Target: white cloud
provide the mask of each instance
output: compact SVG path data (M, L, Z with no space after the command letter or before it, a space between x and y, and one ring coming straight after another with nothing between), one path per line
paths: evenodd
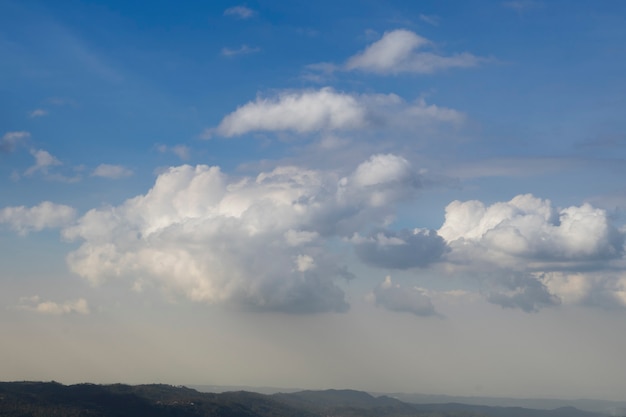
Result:
M258 47L251 47L245 44L244 44L239 47L234 49L225 47L221 49L221 54L225 56L232 56L248 54L259 52L262 50Z
M63 231L64 238L82 241L81 246L66 258L72 271L96 284L117 277L140 281L200 302L233 304L243 308L303 313L323 311L345 311L348 307L338 282L353 276L326 246L328 241L351 236L366 226L383 224L397 202L406 196L416 184L406 181L406 175L397 175L398 170L391 166L392 176L380 171L379 180L365 184L356 180L356 172L342 178L336 173L315 171L290 166L259 173L256 177L231 179L215 167L186 165L171 168L160 175L147 193L128 200L120 206L90 210L72 226ZM406 193L390 192L373 202L370 194L376 190L405 188Z
M378 306L381 306L390 311L409 313L419 316L433 316L437 314L430 298L424 290L418 287L404 288L397 284L393 283L390 276L387 276L383 282L374 288L369 298L373 300Z
M517 196L508 202L500 202L487 206L480 201L452 202L447 206L445 221L437 233L446 240L450 250L446 257L451 271L468 273L479 278L484 287L484 293L488 300L505 307L516 307L528 311L536 311L543 307L573 302L591 305L619 303L622 286L621 275L611 271L623 270L624 233L612 225L607 212L587 204L562 208L554 208L548 200L542 200L529 194Z
M455 110L427 104L422 98L413 103L408 103L395 94L368 94L360 95L337 92L331 88L327 87L317 90L289 91L280 93L272 98L258 97L255 101L247 103L225 117L216 128L207 130L204 137L209 137L214 134L229 137L240 135L255 131L290 131L302 134L319 131L352 130L390 126L399 129L410 129L434 123L461 123L466 116Z
M430 15L420 14L419 17L420 20L433 26L438 26L440 20L438 16L434 15Z
M127 177L133 175L133 171L120 165L101 164L95 168L91 175L94 176L111 179L119 179Z
M0 224L7 224L14 230L23 235L33 231L40 231L47 228L60 228L66 226L72 222L76 215L76 211L70 206L56 204L46 201L30 208L23 206L6 207L0 210Z
M29 113L29 117L34 118L45 116L48 114L48 111L44 109L35 109Z
M69 301L62 303L58 303L50 301L41 301L40 296L34 296L32 297L25 297L20 299L19 309L30 311L46 315L61 315L74 313L84 315L90 314L90 310L86 300L82 298L73 301Z
M25 175L30 176L37 172L41 172L45 175L47 174L50 167L62 165L62 163L55 157L48 152L42 149L38 150L31 150L31 154L35 159L35 164L29 168L25 171Z
M450 68L464 68L478 66L484 59L466 52L448 56L440 55L434 52L419 52L419 50L427 46L431 46L432 42L408 30L400 29L385 33L381 39L368 46L364 51L349 58L345 66L346 70L358 70L380 74L396 74L404 72L426 74L432 73Z
M392 154L378 154L372 156L358 166L350 178L351 183L359 187L359 189L366 189L369 204L375 207L382 207L390 201L406 200L412 198L415 190L421 188L421 184L419 176L412 168L410 164L405 158Z
M0 140L0 152L13 152L17 145L21 143L30 137L30 133L25 131L14 131L5 133Z
M254 16L256 13L255 11L245 6L235 6L225 10L224 13L225 16L231 16L236 17L240 19L248 19Z
M330 88L324 88L317 91L289 92L282 93L274 98L266 98L258 97L256 101L248 103L240 107L234 112L226 116L215 130L217 134L229 137L243 134L253 131L292 131L303 133L327 129L351 129L363 127L367 124L366 117L366 109L354 96L336 92Z
M457 252L465 252L469 255L470 247L472 256L482 253L485 258L504 263L508 261L529 262L589 262L620 257L623 252L623 235L610 223L607 213L588 204L560 209L553 208L549 200L542 200L528 194L517 196L508 202L497 203L487 206L478 201L452 202L447 206L445 222L438 232Z

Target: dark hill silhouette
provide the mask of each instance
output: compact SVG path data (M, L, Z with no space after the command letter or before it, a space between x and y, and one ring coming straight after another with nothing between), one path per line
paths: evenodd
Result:
M0 417L174 417L402 417L607 417L603 414L582 411L571 407L548 410L539 410L517 407L493 407L453 403L445 404L411 404L386 396L375 397L365 392L350 390L305 391L267 395L244 391L238 391L219 393L203 393L184 387L177 387L161 384L132 386L121 384L106 385L80 384L67 386L54 382L0 382Z

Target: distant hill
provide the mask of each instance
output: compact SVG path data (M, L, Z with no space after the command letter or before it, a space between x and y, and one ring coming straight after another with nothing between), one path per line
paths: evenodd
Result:
M518 407L540 409L552 409L570 407L574 407L582 410L596 412L613 415L626 415L626 401L615 401L601 400L579 399L570 400L542 398L542 399L529 398L525 399L517 398L493 397L433 395L404 393L388 393L384 394L408 403L425 404L435 404L458 403L476 405L481 405L503 407Z
M188 388L160 384L131 386L122 384L105 385L81 384L67 386L54 382L0 382L0 417L163 417L370 417L604 417L608 415L579 410L572 407L549 410L540 410L517 407L498 407L452 403L444 404L412 404L387 396L374 396L365 392L350 390L304 391L267 395L245 391L214 393L204 393Z

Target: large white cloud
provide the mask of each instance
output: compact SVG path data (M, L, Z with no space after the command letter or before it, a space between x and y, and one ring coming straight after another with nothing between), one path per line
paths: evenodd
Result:
M434 123L461 123L465 117L463 113L455 110L426 103L422 98L410 104L396 94L351 94L339 92L327 87L317 90L287 91L272 97L259 97L255 100L247 103L225 117L216 128L206 130L205 137L216 135L228 137L236 136L256 131L274 132L289 131L301 134L320 131L351 130L382 127L403 128L412 128Z
M502 202L486 206L480 201L452 202L446 208L446 217L444 223L438 232L459 254L470 254L475 257L479 252L487 259L501 263L520 261L541 263L552 262L589 262L620 257L623 252L623 235L610 223L607 212L587 204L560 209L553 208L549 200L542 200L528 194L516 196L508 202Z
M32 207L18 206L7 207L0 209L0 224L6 224L14 230L23 235L33 231L40 231L47 228L60 228L66 226L72 222L76 215L76 211L72 207L57 204L47 201Z
M355 55L348 60L345 66L347 70L358 70L382 74L396 74L405 72L425 74L456 67L471 67L479 65L484 59L466 52L449 56L440 55L434 52L420 52L419 50L432 44L432 42L408 30L400 29L384 33L382 38L369 46L363 51Z
M234 304L244 308L293 312L344 311L349 307L336 280L351 278L352 274L325 247L325 239L351 236L366 225L381 225L399 199L405 198L407 194L398 192L398 187L409 191L419 185L404 159L391 155L375 155L344 178L332 172L313 171L291 166L277 168L250 178L231 179L218 168L203 165L174 167L159 175L154 185L147 193L128 200L122 205L91 210L62 233L66 239L82 241L81 247L67 256L68 264L73 271L96 284L115 277L134 280L134 287L153 286L202 302ZM362 168L368 164L376 166L385 160L385 167L378 167L375 177L363 179Z
M445 239L450 249L446 257L455 270L468 272L480 278L488 300L506 307L519 307L526 311L535 311L542 307L567 303L580 303L592 305L620 304L624 292L623 279L620 274L613 271L623 270L624 234L613 225L606 211L587 204L562 208L553 207L549 200L543 200L528 194L517 196L507 202L499 202L488 206L479 201L453 202L447 206L445 221L437 233Z

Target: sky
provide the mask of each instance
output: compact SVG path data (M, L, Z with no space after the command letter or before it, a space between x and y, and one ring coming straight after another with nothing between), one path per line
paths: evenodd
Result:
M619 1L326 1L196 1L0 0L0 355L1 380L55 380L60 382L205 384L491 396L623 399L626 395L626 185L626 3Z

